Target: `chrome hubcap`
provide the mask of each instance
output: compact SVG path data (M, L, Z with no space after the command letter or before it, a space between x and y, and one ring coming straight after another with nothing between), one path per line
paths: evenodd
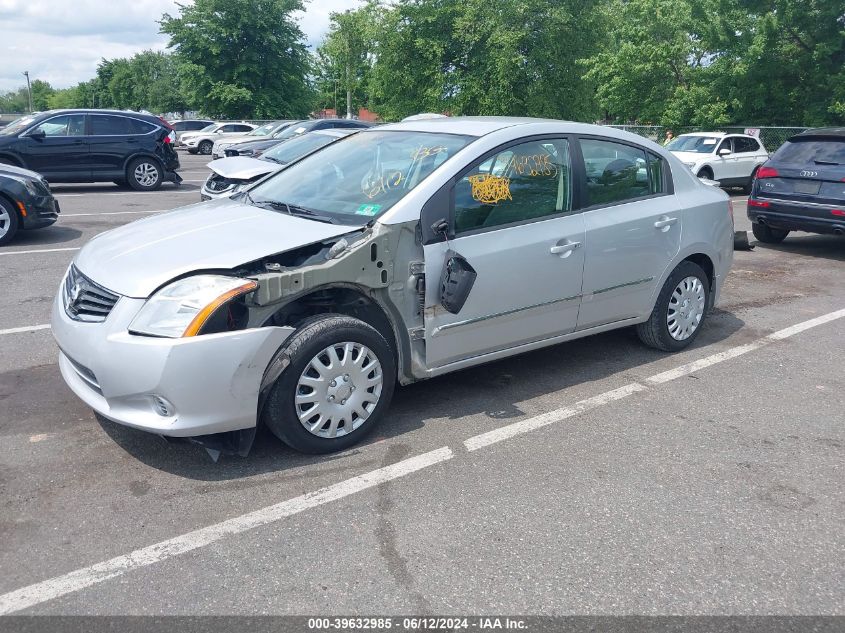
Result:
M134 177L139 184L146 187L153 186L158 179L158 170L156 166L150 163L141 163L134 169Z
M323 438L333 438L347 435L361 426L376 408L382 391L383 375L381 366L375 354L367 346L354 342L342 342L327 347L313 358L302 373L297 384L295 399L296 412L301 423L309 432Z
M687 339L697 330L704 315L706 303L706 297L704 287L700 279L694 276L688 276L677 285L670 298L667 316L667 324L670 335L676 340L682 341Z
M0 238L6 235L10 228L11 223L11 219L8 211L4 207L0 206Z

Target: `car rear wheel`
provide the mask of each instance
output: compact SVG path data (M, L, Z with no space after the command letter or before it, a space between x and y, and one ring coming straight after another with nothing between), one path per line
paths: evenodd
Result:
M357 443L375 428L388 408L395 385L395 360L389 344L377 330L360 320L342 315L323 315L305 321L291 336L276 356L288 361L287 365L271 388L262 415L262 420L278 438L295 450L307 453L320 454L343 450Z
M753 234L758 241L765 243L776 244L782 242L790 232L788 230L780 229L776 229L760 223L752 223L752 230Z
M700 333L709 309L710 286L708 277L701 267L691 261L683 261L672 273L663 285L648 321L637 325L637 333L642 342L651 347L670 352L680 351L690 345Z
M199 143L198 148L199 153L203 155L208 155L212 153L213 143L210 141L203 141Z
M9 201L0 197L0 246L4 246L12 240L17 232L20 224L20 220L17 212Z
M161 185L163 178L162 168L155 160L143 157L133 160L129 165L127 169L127 179L129 186L136 190L143 191L149 191L158 189Z

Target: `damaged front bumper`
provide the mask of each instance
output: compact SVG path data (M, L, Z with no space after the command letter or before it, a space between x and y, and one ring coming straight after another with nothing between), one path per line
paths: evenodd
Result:
M175 339L134 335L128 332L129 325L146 300L122 297L103 323L76 322L66 314L60 293L52 305L52 331L60 349L59 363L62 376L72 391L101 416L123 425L166 436L188 437L236 431L256 427L260 385L266 369L274 354L294 330L288 327L269 327Z

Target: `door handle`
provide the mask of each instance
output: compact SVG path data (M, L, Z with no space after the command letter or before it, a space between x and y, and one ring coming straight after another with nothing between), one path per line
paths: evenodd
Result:
M558 255L562 258L566 258L576 249L580 246L580 242L567 242L563 244L558 244L550 248L550 254Z
M654 227L664 232L668 231L671 226L677 222L677 218L672 218L664 216L658 220L654 222Z

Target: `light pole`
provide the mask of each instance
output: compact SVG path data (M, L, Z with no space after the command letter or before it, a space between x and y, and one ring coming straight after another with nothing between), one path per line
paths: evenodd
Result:
M26 78L27 82L28 102L29 106L29 113L32 113L33 110L32 99L30 80L29 73L28 71L24 71L23 74Z

